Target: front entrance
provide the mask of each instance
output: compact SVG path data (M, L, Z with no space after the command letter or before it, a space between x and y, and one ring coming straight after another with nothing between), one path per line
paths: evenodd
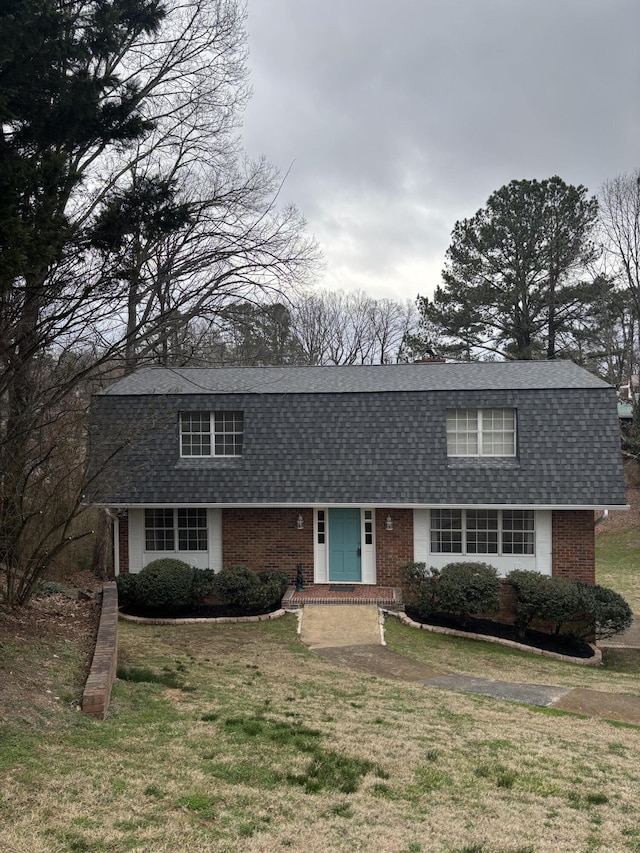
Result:
M361 582L361 522L360 509L329 509L328 513L329 529L329 580L333 582Z

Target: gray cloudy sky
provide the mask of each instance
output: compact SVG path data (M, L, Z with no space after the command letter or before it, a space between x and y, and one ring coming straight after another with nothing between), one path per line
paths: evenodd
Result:
M640 0L338 0L249 0L249 70L254 94L245 115L244 142L250 156L264 155L283 172L292 166L282 198L299 206L326 255L325 287L364 290L374 297L410 298L431 292L438 282L454 221L473 215L493 191L513 179L546 178L558 173L566 182L586 185L594 194L604 180L640 166Z

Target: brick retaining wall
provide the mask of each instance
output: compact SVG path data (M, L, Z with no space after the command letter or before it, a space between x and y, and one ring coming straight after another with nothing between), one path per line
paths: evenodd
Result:
M115 678L117 661L117 638L118 604L117 588L115 582L108 582L103 585L101 613L93 659L82 697L81 707L83 712L101 719L105 718L109 704L112 686Z

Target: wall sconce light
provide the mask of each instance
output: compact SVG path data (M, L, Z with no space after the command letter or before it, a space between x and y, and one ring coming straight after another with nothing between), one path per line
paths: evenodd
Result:
M302 530L304 527L304 520L303 516L300 512L297 517L296 526L297 530Z
M393 521L391 515L389 514L386 519L385 525L385 529L389 531L393 531Z

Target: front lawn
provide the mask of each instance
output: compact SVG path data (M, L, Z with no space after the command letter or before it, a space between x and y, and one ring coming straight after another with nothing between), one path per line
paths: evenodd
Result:
M622 530L600 533L596 535L596 581L599 585L610 587L619 593L627 600L635 614L640 615L640 529L634 528L630 528Z
M305 649L297 639L295 618L257 624L162 626L120 625L121 680L116 683L111 710L104 723L86 717L62 702L43 721L9 720L0 728L0 849L17 853L162 853L187 849L189 853L371 851L386 853L563 853L639 850L637 814L640 807L640 729L568 715L544 713L519 705L376 678L332 665ZM633 689L632 677L543 660L463 640L437 638L388 622L389 644L433 663L484 675L495 673L540 681Z

